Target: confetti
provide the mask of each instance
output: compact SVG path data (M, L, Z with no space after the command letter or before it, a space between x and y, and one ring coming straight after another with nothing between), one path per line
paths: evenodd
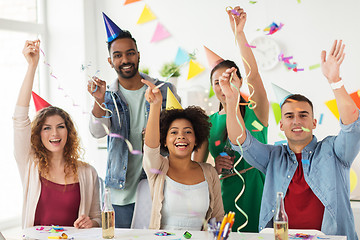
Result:
M313 70L320 67L321 66L320 63L318 64L316 64L309 66L309 70Z
M302 68L297 68L297 63L295 62L291 63L289 60L293 58L292 56L286 57L285 58L283 53L280 53L278 57L279 61L285 62L284 63L284 64L287 68L287 69L291 70L290 69L294 71L295 72L304 71L304 69Z
M322 113L321 112L319 119L319 125L322 124L324 114Z
M240 16L240 13L238 12L234 9L233 10L232 8L231 13L235 15Z
M271 35L275 33L280 30L281 30L281 28L285 25L281 23L279 25L274 22L272 23L271 24L262 30L265 32L267 32L267 35Z
M215 146L218 146L222 143L220 142L222 141L218 140L216 141L215 142Z
M151 168L150 171L151 173L158 174L162 174L162 173L159 169Z
M307 128L303 127L301 127L302 130L306 132L310 132L311 131Z
M219 154L219 155L224 157L225 156L229 156L226 152L222 152L220 153Z
M164 232L158 232L154 234L157 236L169 236L176 235L174 233Z
M280 140L282 141L277 141L273 144L276 145L282 145L287 143L287 140Z
M255 119L252 123L252 127L253 125L257 130L262 131L263 130L263 126L257 121Z
M302 164L308 164L309 166L310 162L308 159L307 159L302 159Z
M256 48L256 46L247 44L244 45L250 48Z

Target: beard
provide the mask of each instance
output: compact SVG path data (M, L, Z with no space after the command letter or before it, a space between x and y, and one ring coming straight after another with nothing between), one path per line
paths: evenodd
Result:
M129 79L133 77L137 74L139 65L139 60L137 65L136 65L133 63L124 64L120 66L119 67L116 71L122 78ZM131 71L127 71L122 68L127 66L131 66Z

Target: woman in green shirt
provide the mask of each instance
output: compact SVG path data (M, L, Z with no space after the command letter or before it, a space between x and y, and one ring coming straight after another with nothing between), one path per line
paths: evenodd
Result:
M210 78L212 86L216 96L220 102L219 111L209 117L212 125L208 142L201 147L196 153L195 159L199 161L206 161L209 150L215 161L215 167L218 173L221 174L221 186L224 208L225 212L235 211L235 222L231 231L237 231L238 227L244 224L246 220L245 216L236 209L235 205L235 199L238 195L243 187L243 181L231 170L234 164L240 157L239 153L232 150L227 138L226 121L226 104L225 97L221 90L219 83L219 77L229 68L236 68L236 74L234 74L232 83L240 88L243 80L235 63L229 60L223 60L212 69ZM233 8L238 14L233 11L228 11L229 18L231 27L236 37L237 41L243 60L246 74L249 75L247 81L254 87L248 90L254 93L251 99L256 103L256 107L251 109L243 97L241 97L240 106L240 110L244 119L246 128L261 142L267 143L267 133L269 109L269 104L264 86L258 71L256 61L247 41L243 30L246 20L246 13L239 7ZM239 231L250 232L258 232L259 215L265 175L247 163L244 158L237 166L236 170L241 173L245 181L245 189L239 200L236 203L248 216L248 223Z

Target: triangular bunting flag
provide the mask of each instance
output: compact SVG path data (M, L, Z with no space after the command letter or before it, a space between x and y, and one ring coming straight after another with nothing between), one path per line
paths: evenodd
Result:
M167 90L167 94L166 107L167 110L172 109L183 109L181 105L176 98L168 86Z
M210 98L216 94L214 93L212 85L211 84L208 98Z
M204 71L205 69L202 65L195 61L191 60L190 61L189 66L189 70L188 74L187 79L188 80L194 77Z
M288 91L280 87L273 83L271 83L275 94L278 102L280 106L281 107L283 103L286 99L288 97L293 94Z
M190 59L189 55L186 51L179 47L175 58L175 64L179 66L189 61L190 61Z
M36 111L38 112L40 110L47 107L51 106L50 104L34 92L32 90L32 96Z
M336 100L334 99L332 100L328 100L330 101L325 102L326 105L329 109L334 115L338 120L340 116L339 115L338 109L336 104Z
M135 2L142 1L140 0L125 0L124 5L130 4Z
M279 104L274 102L271 102L271 105L273 112L275 118L276 124L280 124L279 123L281 119L281 109Z
M340 114L339 116L339 114L336 102L336 99L333 99L326 102L325 103L326 105L329 109L334 115L339 121ZM353 100L358 108L360 108L360 90L357 91L350 94L350 95Z
M149 6L145 5L143 10L138 20L137 24L142 24L153 20L157 18L156 17L148 7Z
M162 24L158 23L156 27L155 31L152 38L150 42L156 42L164 39L170 36L170 33L164 28Z

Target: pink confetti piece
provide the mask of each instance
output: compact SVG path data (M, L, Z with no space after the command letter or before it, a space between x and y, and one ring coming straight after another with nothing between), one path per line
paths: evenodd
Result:
M222 141L218 140L216 141L215 142L215 146L218 146L222 143L220 142Z
M240 16L240 13L238 12L234 9L233 10L232 8L231 13L235 15Z
M246 43L245 46L249 47L250 48L256 48L256 46L252 45L250 45Z
M151 168L150 171L152 173L161 175L159 174L163 174L162 171L158 170L160 169Z

